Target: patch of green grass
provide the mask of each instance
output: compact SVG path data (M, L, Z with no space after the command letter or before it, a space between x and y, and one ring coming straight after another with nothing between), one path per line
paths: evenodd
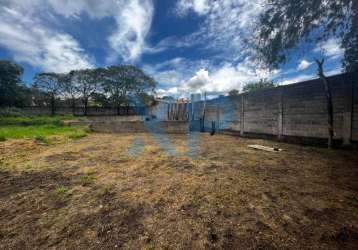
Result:
M86 130L77 130L79 131L75 131L75 132L70 134L69 137L69 138L74 139L79 139L87 136L87 134Z
M26 138L45 137L53 135L62 135L75 137L79 134L83 137L85 133L85 128L81 127L56 126L52 125L47 125L27 126L23 126L9 125L7 126L0 126L0 137L9 138Z
M1 117L0 122L0 126L12 125L23 126L48 125L61 126L65 125L64 124L63 121L69 117L61 116L35 116L33 117Z
M71 127L67 126L43 125L29 126L25 126L9 125L7 126L0 126L0 137L7 139L8 138L12 138L16 139L23 138L33 138L38 139L36 138L43 139L40 137L47 137L53 135L62 135L67 136L73 139L81 138L87 135L86 128L82 126Z
M69 188L68 187L60 186L62 187L58 187L56 190L56 193L59 195L64 195L68 193L69 192Z

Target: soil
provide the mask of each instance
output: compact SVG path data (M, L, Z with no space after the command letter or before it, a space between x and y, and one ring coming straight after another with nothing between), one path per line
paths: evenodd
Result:
M265 140L247 139L232 136L200 134L200 144L196 157L188 157L187 135L170 136L170 141L177 151L177 155L168 155L150 134L94 134L84 138L48 145L39 144L32 140L10 140L0 143L0 249L358 249L358 151L333 150L280 143ZM282 148L282 152L267 152L247 148L251 143ZM139 142L144 143L142 150L136 151L130 149Z

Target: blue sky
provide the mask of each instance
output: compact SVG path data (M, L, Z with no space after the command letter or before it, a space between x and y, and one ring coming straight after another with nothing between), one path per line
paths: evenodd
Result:
M265 0L142 0L0 0L0 58L14 60L25 68L24 81L30 84L35 73L40 71L65 72L75 69L99 67L116 64L133 64L142 68L159 82L157 93L161 95L185 96L193 92L207 92L212 95L224 93L232 89L240 89L247 83L264 77L273 79L277 84L286 84L312 78L315 74L314 57L324 56L327 60L326 69L328 75L339 73L341 68L342 51L339 46L340 41L334 38L319 44L302 44L290 54L290 60L278 69L270 72L264 69L259 69L249 57L250 53L242 40L254 32L253 27L258 15L265 7Z

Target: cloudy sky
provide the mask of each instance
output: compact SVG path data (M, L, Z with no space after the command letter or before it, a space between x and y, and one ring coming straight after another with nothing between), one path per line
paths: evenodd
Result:
M277 70L270 72L260 69L250 60L243 39L253 32L252 27L258 15L264 8L264 0L115 0L0 0L0 59L11 59L22 65L25 69L24 82L31 83L34 74L41 71L66 72L74 69L98 67L116 64L133 64L142 68L159 82L158 93L162 95L168 94L178 97L194 92L206 91L212 94L221 94L233 89L241 89L245 83L264 77L272 78L277 84L286 84L314 77L316 69L312 59L322 54L327 58L326 71L330 74L340 73L341 67L342 51L339 47L339 41L331 39L321 44L302 45L290 55L291 60Z

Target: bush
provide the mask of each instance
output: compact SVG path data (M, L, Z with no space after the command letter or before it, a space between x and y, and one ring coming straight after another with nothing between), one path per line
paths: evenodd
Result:
M23 110L18 108L12 107L8 107L4 108L0 108L0 117L26 117L27 115Z
M0 136L0 142L6 141L6 137L4 136Z

